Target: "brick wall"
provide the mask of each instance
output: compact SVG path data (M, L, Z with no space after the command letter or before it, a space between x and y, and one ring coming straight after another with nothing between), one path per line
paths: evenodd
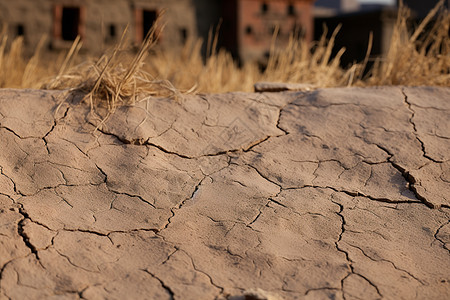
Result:
M313 27L312 6L314 1L302 0L293 1L285 0L273 0L269 1L259 0L240 0L237 10L237 33L240 57L245 61L250 60L257 60L266 55L270 48L275 33L277 47L284 47L288 42L290 36L294 33L305 38L306 41L311 41L313 34Z

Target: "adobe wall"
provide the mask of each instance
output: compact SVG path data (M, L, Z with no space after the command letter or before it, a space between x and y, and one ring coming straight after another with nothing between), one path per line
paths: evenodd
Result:
M166 7L166 17L163 21L167 24L162 37L162 45L172 48L181 46L184 44L182 31L186 30L187 37L197 37L198 33L196 13L196 10L191 0L167 0L163 2Z
M54 26L53 22L55 18L54 9L55 5L82 7L82 19L84 19L84 25L80 33L83 39L83 50L94 53L102 52L105 48L116 44L125 28L129 23L129 37L133 43L141 41L136 38L135 17L136 9L153 9L160 12L165 9L165 16L163 21L166 25L160 44L161 47L173 48L181 45L185 37L197 35L195 11L190 0L90 0L42 0L38 1L30 0L0 0L0 22L8 25L8 38L13 39L22 31L27 49L32 52L43 35L48 35L47 46L52 49L67 49L73 43L69 41L61 41L55 38Z
M239 52L242 60L247 61L258 60L268 54L275 30L278 28L276 44L279 48L286 46L292 33L296 31L307 41L312 41L313 29L312 2L308 0L300 1L276 0L267 1L257 0L240 0L238 7L238 36Z
M25 33L24 41L27 47L33 48L38 42L44 34L51 34L52 21L51 14L51 5L50 1L18 0L14 1L2 0L0 2L0 20L2 27L7 25L7 35L10 40L17 37L17 30L19 26L22 26Z

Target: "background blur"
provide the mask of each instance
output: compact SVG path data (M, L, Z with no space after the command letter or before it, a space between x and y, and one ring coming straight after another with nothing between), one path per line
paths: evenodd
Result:
M397 13L399 1L393 0L217 0L38 0L0 0L0 22L11 41L18 36L23 36L25 52L32 54L43 35L48 36L44 49L51 51L68 50L76 37L80 36L83 43L83 52L95 55L101 53L118 42L124 29L129 25L131 43L135 45L140 44L156 19L164 11L163 21L166 25L158 43L159 47L173 50L182 47L188 39L200 38L204 40L202 51L206 56L208 47L207 40L212 41L214 35L218 35L217 46L228 50L238 62L256 61L262 64L267 60L274 36L276 36L276 47L285 47L292 35L303 39L307 42L320 39L323 34L330 35L339 24L343 24L337 36L334 49L347 48L341 59L342 67L365 58L370 31L373 35L372 57L382 55L387 51ZM414 19L419 22L439 0L404 0L405 4L412 9Z
M450 29L449 0L403 0L410 10L391 0L278 0L0 0L0 87L21 88L80 89L99 99L115 99L108 107L115 107L117 101L132 104L138 94L174 96L184 92L204 92L253 91L253 83L264 81L298 83L318 87L388 85L450 85Z

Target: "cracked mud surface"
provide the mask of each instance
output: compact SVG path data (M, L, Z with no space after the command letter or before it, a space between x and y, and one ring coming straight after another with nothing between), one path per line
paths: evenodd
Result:
M382 88L325 89L307 93L295 92L251 94L239 93L187 96L179 102L167 99L151 99L136 106L121 108L97 130L88 108L77 104L79 96L56 91L0 90L0 299L245 299L256 299L254 289L268 299L449 299L450 290L450 88Z

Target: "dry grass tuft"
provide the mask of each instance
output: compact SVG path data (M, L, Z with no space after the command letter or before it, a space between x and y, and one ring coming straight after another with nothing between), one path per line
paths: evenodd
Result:
M150 51L158 39L159 25L155 24L145 38L139 50L133 57L125 50L125 37L127 30L123 33L120 43L110 52L103 55L95 62L87 61L67 71L62 70L45 88L58 89L69 88L85 93L84 100L90 104L93 112L97 106L106 107L111 114L118 106L131 105L142 99L151 95L166 96L175 96L179 93L168 80L157 80L149 73L143 69L144 62ZM77 53L78 44L77 40L68 55L68 60Z

